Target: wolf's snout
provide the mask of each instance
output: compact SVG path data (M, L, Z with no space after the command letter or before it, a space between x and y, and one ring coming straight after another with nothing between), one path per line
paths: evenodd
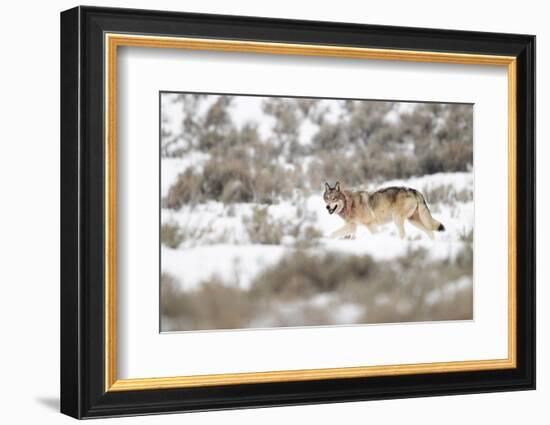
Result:
M333 214L337 207L337 205L336 205L332 208L331 209L330 205L326 205L326 208L329 213L329 214Z

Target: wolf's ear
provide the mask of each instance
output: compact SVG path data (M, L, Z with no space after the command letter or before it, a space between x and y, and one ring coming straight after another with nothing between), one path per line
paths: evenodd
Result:
M331 189L329 184L326 182L325 183L325 190L328 191Z
M340 191L340 183L337 181L335 185L335 189L338 191Z

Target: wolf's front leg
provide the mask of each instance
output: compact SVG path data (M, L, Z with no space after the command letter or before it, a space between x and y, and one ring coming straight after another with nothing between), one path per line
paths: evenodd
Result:
M339 238L351 235L354 235L356 230L356 224L350 223L348 223L343 226L330 234L330 238L336 239Z

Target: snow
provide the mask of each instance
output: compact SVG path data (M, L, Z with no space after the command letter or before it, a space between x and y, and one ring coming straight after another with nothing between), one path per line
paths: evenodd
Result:
M319 126L307 119L302 121L299 132L300 132L299 142L303 145L307 145L311 144L311 142L314 136L319 130Z
M188 238L185 238L179 248L183 248L207 244L224 239L228 242L235 243L248 243L249 239L242 218L251 216L254 204L235 204L231 206L227 206L220 202L211 201L206 203L193 206L183 206L180 210L176 211L169 209L161 209L161 219L162 223L176 223L183 229L189 232Z
M332 310L331 313L332 314L334 323L339 324L344 324L355 323L360 318L364 311L364 307L356 304L350 303L342 303Z
M297 206L289 202L282 202L274 205L269 205L267 208L269 215L275 219L282 220L296 219Z
M245 245L220 244L182 249L173 249L163 246L161 250L161 268L179 278L181 289L188 290L196 289L201 282L217 278L226 281L228 277L234 278L240 288L248 289L253 279L260 271L273 264L277 263L285 252L285 247L278 245Z
M326 109L327 113L325 114L324 118L327 123L333 124L337 123L343 113L342 103L327 99L324 99L319 102L319 109Z
M262 104L265 98L253 96L235 96L230 106L231 118L239 129L243 128L247 123L252 122L256 123L259 135L264 140L268 139L272 134L272 129L275 123L275 118L263 113L262 108Z
M273 303L269 308L260 315L251 321L250 327L257 328L264 328L276 326L280 326L280 320L295 323L302 323L306 320L308 308L312 307L323 310L332 325L356 323L365 311L364 307L353 303L346 302L342 302L337 295L324 293L312 297L311 299L294 301L280 302Z
M441 240L430 240L424 234L423 239L402 241L397 234L397 232L392 230L386 235L380 233L373 235L364 232L352 240L341 239L337 240L327 239L322 239L322 247L326 251L345 253L353 255L369 255L376 260L388 260L405 255L409 252L421 248L428 250L428 259L433 260L440 260L449 258L453 258L463 250L463 243L453 243L449 241Z

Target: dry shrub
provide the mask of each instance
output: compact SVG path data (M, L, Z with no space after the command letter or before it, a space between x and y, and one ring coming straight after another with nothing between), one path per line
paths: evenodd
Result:
M418 172L418 162L416 158L408 155L398 154L391 160L386 156L383 160L379 161L380 167L378 170L378 174L386 177L384 178L404 179L416 175Z
M326 292L336 294L343 301L356 304L364 308L364 313L358 323L372 323L435 320L472 319L471 287L456 293L454 297L432 304L427 303L427 295L434 290L443 290L459 278L471 278L473 253L470 246L466 244L464 249L454 260L432 261L428 259L426 251L422 249L414 250L395 260L375 262L369 255L359 256L328 253L322 256L309 254L304 251L298 251L285 257L277 264L265 270L255 279L251 289L251 294L254 298L287 300L308 299L317 294ZM386 299L387 303L380 303L379 299Z
M319 241L319 240L323 235L321 231L314 225L308 222L306 218L293 225L292 224L290 229L289 234L294 237L294 246L298 249L303 249L310 248L316 245Z
M316 157L316 159L309 164L308 171L308 179L311 188L321 188L324 181L338 181L353 186L364 183L366 175L359 161L355 158L350 158L346 155L342 153L336 153L320 152Z
M162 224L160 231L160 235L161 243L168 247L175 249L180 245L184 238L183 234L178 224L174 222L168 222Z
M248 186L240 180L230 180L224 184L220 199L224 203L228 204L232 203L245 202L250 199L250 191Z
M370 180L381 181L391 179L404 179L418 174L419 170L418 160L415 156L402 154L392 155L388 154L384 154L378 157L363 157L360 166L366 176Z
M253 177L245 160L235 158L225 159L215 156L210 159L205 165L203 171L199 173L189 169L179 175L176 181L170 188L167 195L163 200L164 208L178 209L187 204L193 205L208 200L217 200L225 203L244 202L251 202L254 196L252 183Z
M284 299L290 299L300 297L308 297L320 293L334 291L344 282L351 277L352 280L364 280L368 278L375 266L371 256L360 257L331 253L321 256L310 255L306 251L298 250L280 259L279 263L264 270L254 281L251 291L255 297L276 297Z
M469 235L471 241L464 244L464 248L456 257L454 262L457 267L462 270L473 270L473 231L471 231Z
M167 195L163 200L162 204L164 208L178 209L185 204L197 204L203 200L203 194L201 188L201 176L196 173L191 169L188 169L184 172L179 174L175 183L170 188Z
M459 237L461 241L470 243L470 247L472 243L473 245L473 228L472 228L468 231L464 230L461 232L460 233Z
M289 178L281 167L271 165L264 168L257 168L257 172L255 176L253 184L254 190L254 201L265 204L274 204L278 198L288 196L289 194Z
M256 307L246 295L246 291L224 284L218 279L214 278L208 281L204 281L197 289L190 291L182 291L177 288L177 281L169 275L163 274L161 281L161 311L163 319L167 319L171 329L162 328L166 330L197 330L242 328L247 326L254 314Z
M418 154L420 170L420 174L431 174L439 172L449 172L466 171L473 163L473 145L470 143L463 143L448 142L444 143L440 143L437 147L433 147L425 150L425 152Z
M247 231L251 243L258 244L262 244L275 245L280 244L284 234L284 226L282 222L273 219L269 216L268 207L254 207L251 217L243 217L243 223Z
M160 310L162 315L170 317L179 316L181 310L178 302L175 302L178 297L181 293L177 279L169 273L164 272L161 274L160 285Z
M225 130L223 133L205 133L200 140L200 148L216 156L231 156L234 152L246 147L256 148L260 143L260 137L255 124L245 124L241 130L233 128Z
M368 152L360 153L351 156L340 153L335 153L329 154L325 152L321 152L309 166L307 173L311 188L316 188L321 186L324 181L339 181L351 186L357 186L362 185L368 182L379 182L391 179L402 179L417 175L419 170L418 159L414 156L402 154L393 155L387 154L382 154L372 155Z
M233 158L225 159L214 157L205 164L202 176L202 191L204 198L209 199L220 200L224 202L249 202L253 200L253 188L252 183L253 179L246 161ZM228 199L223 199L224 191Z
M348 284L343 291L343 298L357 302L365 307L365 311L360 323L377 323L423 321L454 320L463 320L472 319L472 286L434 303L429 303L429 296L434 290L443 292L458 279L465 277L471 279L472 275L472 252L469 247L465 248L454 260L428 261L426 257L426 253L421 250L411 252L388 264L378 263L379 267L376 274L365 284Z
M246 152L237 150L228 156L215 155L205 164L201 174L190 169L179 175L176 181L170 188L162 203L165 208L178 209L187 204L192 205L209 200L220 201L226 203L241 203L253 202L267 204L272 204L281 198L286 198L290 197L294 189L303 187L300 180L301 174L298 167L283 167L272 163L264 164L251 160ZM241 155L236 154L241 151Z
M453 205L457 202L462 203L473 201L473 190L468 188L457 190L452 184L443 184L426 188L422 192L428 202L433 204L442 203Z
M349 130L345 124L341 123L331 124L333 123L323 123L320 127L318 132L313 136L312 141L315 147L323 151L337 151L350 146L350 137Z
M290 220L286 219L276 219L270 216L268 207L253 207L252 216L243 216L243 223L248 234L251 243L255 243L273 245L282 244L284 236L288 236L292 238L296 247L304 248L313 246L317 243L322 234L313 223L314 217L310 215L302 208L298 208L296 214L296 218Z

